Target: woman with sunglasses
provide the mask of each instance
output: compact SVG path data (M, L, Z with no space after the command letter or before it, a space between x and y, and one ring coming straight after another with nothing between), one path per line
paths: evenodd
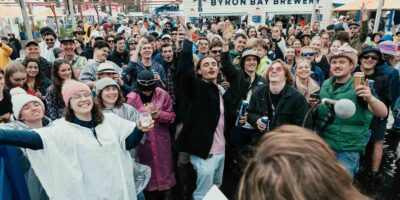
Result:
M138 145L137 150L138 159L141 164L150 166L152 171L150 180L144 192L146 200L159 199L174 199L172 196L172 187L176 184L175 175L173 170L173 166L171 135L169 129L170 124L174 122L175 118L175 114L173 110L173 103L168 93L164 90L158 87L152 71L144 70L137 75L136 90L127 95L127 102L135 108L141 113L146 112L151 113L151 117L155 121L154 125L154 129L149 131L146 135L146 139L144 143Z
M249 106L247 110L248 114L247 121L262 134L272 129L281 125L288 124L299 125L300 127L309 108L309 106L304 96L292 86L293 82L293 77L289 68L282 60L279 59L272 62L271 66L267 69L266 79L269 83L262 86L255 90L250 100ZM311 128L311 119L307 117L305 127ZM270 123L266 124L264 123L262 117L268 117Z
M148 131L133 122L120 118L113 114L103 114L93 99L91 89L85 84L72 80L68 80L63 84L62 93L66 109L65 118L53 122L51 126L30 131L22 130L8 130L0 129L0 144L6 144L26 148L26 153L33 168L50 199L136 199L133 170L133 162L129 153L139 142L143 135L143 131ZM152 127L151 121L148 127Z
M296 65L295 66L295 79L293 83L293 87L297 89L300 93L304 95L307 100L308 100L311 94L313 94L318 93L318 92L320 88L318 84L315 80L310 77L311 73L311 67L312 69L311 63L307 60L302 59L302 60L297 61Z
M51 85L51 81L47 78L43 76L43 75L40 70L39 72L40 66L40 65L37 59L30 58L26 57L23 63L24 67L25 66L27 73L27 79L23 87L27 92L27 93L35 96L42 100L45 100L47 88Z
M47 111L47 115L50 119L54 120L62 118L64 113L64 103L61 92L62 85L63 85L65 81L69 80L74 79L74 73L72 72L72 68L70 64L67 60L63 59L59 59L61 60L56 60L53 65L52 76L52 84L48 89L47 95L45 100L46 104Z
M371 46L369 46L363 50L359 56L359 66L355 68L354 72L363 72L366 79L370 80L374 80L374 87L370 89L375 93L376 97L384 103L388 110L392 103L390 90L390 86L388 78L383 72L377 69L383 62L381 56L381 52L377 49ZM366 152L365 157L367 157L365 160L370 162L364 162L365 175L371 180L369 187L370 187L374 184L378 185L382 184L382 176L379 171L383 153L383 146L385 137L387 121L387 117L383 118L374 116L371 121L370 126L371 132L371 136L369 140L369 144Z
M27 74L26 69L23 65L18 62L11 62L11 63L7 65L6 69L5 78L5 87L7 90L11 90L12 88L19 87L23 87L26 82Z

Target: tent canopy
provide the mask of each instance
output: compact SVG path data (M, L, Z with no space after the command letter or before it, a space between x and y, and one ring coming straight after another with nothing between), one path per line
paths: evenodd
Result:
M376 10L378 6L378 1L376 0L354 0L354 1L348 4L333 9L333 11L345 11L356 10L360 10L362 3L365 2L366 8L369 10ZM385 10L400 9L400 0L385 0L384 3L383 9Z
M94 8L90 8L90 9L82 11L82 15L85 16L97 16L96 10ZM98 11L99 16L103 17L107 17L108 15L108 14L103 12L99 10ZM80 15L79 11L77 14L76 12L76 15Z
M20 8L21 7L17 7L3 6L1 4L0 9L0 13L1 13L0 17L5 17L3 18L12 17L22 17L22 12Z
M46 17L54 17L54 15L51 9L52 8L47 8L45 9L36 11L34 8L33 13L36 13L35 16ZM64 14L56 11L57 17L65 16L64 15Z

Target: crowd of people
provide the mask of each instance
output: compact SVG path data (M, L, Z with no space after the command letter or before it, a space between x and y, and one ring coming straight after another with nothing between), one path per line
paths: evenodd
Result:
M291 21L284 27L283 22L278 20L268 25L253 26L215 18L200 20L196 24L186 23L182 17L162 17L123 19L120 24L109 18L88 27L83 20L78 20L72 35L59 38L53 30L47 27L41 29L41 42L27 41L24 48L24 57L20 57L21 44L12 33L0 40L0 165L6 172L6 199L187 199L202 200L213 185L220 187L228 177L230 182L221 190L230 199L369 199L352 186L353 177L360 173L360 166L373 188L382 184L381 163L386 132L400 138L400 27L393 33L374 33L369 28L367 11L361 8L361 22L350 19L321 28L320 23L302 24ZM355 108L354 113L347 117L337 116L335 101L347 99ZM395 123L387 130L390 110ZM145 124L146 118L151 118L149 124Z

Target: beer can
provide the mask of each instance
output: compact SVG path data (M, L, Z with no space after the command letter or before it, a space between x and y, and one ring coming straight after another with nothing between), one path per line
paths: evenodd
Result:
M375 96L376 96L375 85L375 81L370 79L368 79L368 85L371 91L371 94Z
M264 132L268 132L269 130L269 118L267 116L263 116L261 119L261 122L266 125L266 127L264 131Z
M363 72L356 72L354 75L354 88L355 88L361 85L365 85L365 76Z
M239 127L240 125L240 118L244 116L248 107L249 103L247 100L242 100L241 103L239 112L238 117L236 122L236 126Z

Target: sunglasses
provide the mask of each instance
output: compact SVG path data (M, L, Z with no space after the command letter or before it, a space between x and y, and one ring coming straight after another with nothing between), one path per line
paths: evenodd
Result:
M301 56L304 57L309 57L314 56L314 53L310 52L308 53L301 53Z
M87 98L92 97L92 93L90 92L86 92L82 94L75 94L71 96L71 99L78 100L82 98L82 97Z
M46 41L54 41L54 39L46 39Z
M179 33L171 33L171 35L177 35Z
M109 43L110 41L110 43L115 41L113 40L108 40Z
M377 60L380 58L378 56L374 55L363 55L362 57L363 59L367 59L371 58L373 60Z
M221 53L223 51L221 50L212 50L211 52L214 54Z
M155 79L147 80L139 80L138 78L137 82L141 85L145 86L149 86L154 84L156 80Z
M274 70L278 72L282 72L283 71L283 67L279 66L280 67L269 67L268 70L270 72L274 71Z
M131 42L133 43L130 43L130 45L137 45L139 43L135 42Z

